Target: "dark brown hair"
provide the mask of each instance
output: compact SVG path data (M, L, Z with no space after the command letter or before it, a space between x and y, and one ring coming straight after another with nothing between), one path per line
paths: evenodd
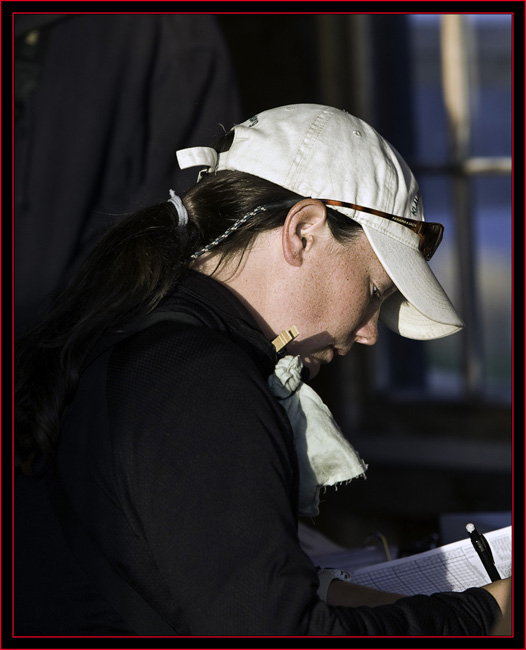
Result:
M151 312L188 269L192 254L216 238L240 218L258 206L284 202L292 205L303 197L263 179L240 172L225 171L205 176L181 196L190 217L187 227L180 227L175 206L168 202L150 207L123 218L107 232L93 249L70 284L59 296L48 313L22 337L15 347L15 464L26 471L31 459L39 455L52 453L57 442L65 407L74 395L85 359L104 333L117 329L137 316ZM258 233L283 225L288 209L282 206L255 215L214 249L222 262L247 249ZM338 242L348 241L360 228L358 224L338 212L328 211L328 225ZM217 150L229 145L226 137Z

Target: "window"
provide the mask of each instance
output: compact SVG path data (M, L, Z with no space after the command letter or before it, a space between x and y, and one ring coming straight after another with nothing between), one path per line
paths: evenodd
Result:
M436 394L452 396L475 396L506 402L511 400L511 359L512 195L511 186L512 112L511 69L512 17L508 15L477 15L459 16L415 15L410 17L414 96L415 136L415 163L424 198L427 219L445 223L446 238L431 264L466 321L466 330L463 335L425 343L429 390ZM465 172L448 173L447 168L455 151L451 149L441 70L441 48L454 47L450 39L457 39L465 57L465 86L466 134L465 151L459 151ZM472 268L463 272L463 255L467 257ZM455 21L451 35L445 21ZM463 75L459 70L452 70L451 75ZM467 225L467 233L461 234L460 228ZM463 149L463 144L457 142L457 149Z
M430 264L466 323L464 332L430 342L405 340L383 328L377 346L367 349L358 346L340 365L338 377L321 378L317 387L351 438L375 454L382 435L407 434L432 442L442 438L503 442L502 450L494 455L496 465L510 467L505 458L511 430L512 343L511 339L512 225L511 159L512 145L512 15L396 15L350 15L342 28L342 16L320 16L325 28L331 27L330 35L321 42L322 59L336 60L325 52L338 39L339 52L349 51L353 62L347 88L344 76L337 78L338 103L371 123L403 154L413 170L421 187L427 221L440 221L446 226L443 242ZM466 129L458 129L452 139L449 113L455 112ZM326 64L322 79L331 79ZM450 62L452 52L460 59Z

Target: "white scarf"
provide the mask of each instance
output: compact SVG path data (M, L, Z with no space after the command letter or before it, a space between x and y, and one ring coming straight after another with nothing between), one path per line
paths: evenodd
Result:
M301 380L302 363L300 357L288 355L281 359L276 366L275 373L269 377L268 382L271 391L286 409L294 434L295 445L299 463L300 490L299 495L299 514L303 516L315 516L319 514L319 494L322 487L350 481L353 477L365 476L366 465L343 435L328 408L316 392Z

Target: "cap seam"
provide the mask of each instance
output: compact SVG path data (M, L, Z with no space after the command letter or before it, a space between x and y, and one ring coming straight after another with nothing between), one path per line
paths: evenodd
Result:
M307 155L313 148L323 130L332 117L332 114L324 108L316 117L316 119L312 122L303 139L298 149L295 157L288 174L287 183L296 187L296 183L301 161L305 160ZM312 193L312 181L309 181L310 193Z

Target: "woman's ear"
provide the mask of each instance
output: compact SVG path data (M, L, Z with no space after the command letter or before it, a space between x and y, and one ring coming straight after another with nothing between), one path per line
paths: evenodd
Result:
M282 235L282 247L284 257L287 263L293 266L301 266L306 256L315 244L318 237L326 226L326 211L325 206L321 201L314 199L305 199L295 204L288 213L283 226Z

